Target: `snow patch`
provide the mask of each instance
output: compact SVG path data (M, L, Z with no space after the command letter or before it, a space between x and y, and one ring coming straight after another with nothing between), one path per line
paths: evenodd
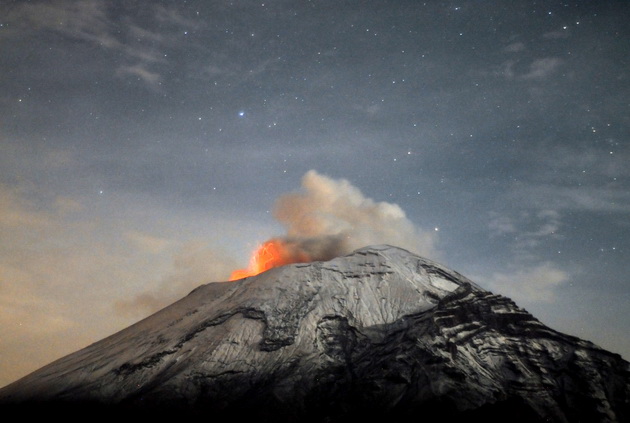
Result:
M451 281L441 278L430 277L430 281L431 285L437 288L445 291L452 292L456 290L459 286L459 285Z

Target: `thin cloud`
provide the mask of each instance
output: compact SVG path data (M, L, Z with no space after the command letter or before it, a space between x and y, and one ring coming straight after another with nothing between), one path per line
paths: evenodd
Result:
M621 212L625 213L630 212L630 192L619 186L563 186L551 184L530 184L519 186L517 190L512 193L513 197L522 199L522 201L527 201L531 204L542 207L549 207L559 210L576 210L592 212Z
M1 37L8 38L26 33L50 32L71 39L92 44L99 47L120 52L131 64L125 64L114 70L117 75L132 75L153 88L159 85L162 78L160 73L155 68L156 64L168 64L165 52L172 47L176 38L168 35L184 33L184 28L190 30L196 27L191 20L183 17L176 11L157 6L147 13L148 18L161 23L162 32L158 33L147 29L131 13L124 15L124 8L115 12L124 16L113 19L113 9L121 7L113 2L91 0L75 1L68 0L55 2L31 4L23 3L8 9L6 18L8 30L3 31Z
M506 234L512 234L517 232L518 230L515 223L513 219L507 216L503 216L493 213L490 221L488 225L490 232L491 236L500 236Z
M3 329L0 345L2 356L0 363L0 386L60 356L69 353L95 339L89 334L105 335L120 323L112 318L89 322L92 317L105 314L103 304L107 302L112 280L130 280L134 277L124 265L124 254L116 256L103 243L92 238L88 222L70 219L73 214L82 211L81 202L68 197L58 197L49 201L33 201L23 189L0 186L0 325ZM67 307L72 302L75 307Z
M564 29L555 31L548 32L544 34L543 33L543 38L548 39L566 39L570 37L571 33L571 32L566 26Z
M84 208L83 204L77 200L69 197L60 196L55 199L54 206L56 210L59 215L63 215L81 212Z
M141 252L152 254L159 254L163 252L171 245L171 241L167 239L159 237L154 236L136 231L130 231L125 233L125 237L131 241Z
M626 165L630 159L630 150L610 139L607 146L600 143L594 146L576 142L576 146L551 146L544 144L537 147L533 146L526 152L532 165L530 172L532 177L526 182L516 182L511 187L510 194L511 200L540 210L551 209L562 213L566 211L609 212L630 212L630 194L623 183L630 175L630 168Z
M128 75L133 76L145 82L149 86L153 88L158 88L161 83L161 78L160 74L153 72L149 71L143 64L137 64L132 66L124 66L120 67L117 71L117 75L123 77Z
M549 57L545 58L537 59L531 63L529 67L529 71L525 74L520 77L525 80L538 79L542 79L546 78L554 73L563 63L562 59L553 57Z
M199 25L197 22L182 15L178 10L159 5L156 5L154 11L154 16L156 20L162 24L166 24L176 28L187 28L190 30L194 30L198 29Z
M526 45L522 42L516 42L510 44L504 48L505 53L506 52L513 53L524 51L526 49Z
M561 269L555 263L547 262L536 266L521 267L507 273L500 272L494 273L486 278L479 278L477 279L483 286L507 296L517 301L540 302L545 302L549 303L555 301L557 290L570 279L569 273Z
M512 80L532 81L533 80L543 80L555 74L557 71L564 63L562 59L554 57L543 58L535 59L525 66L518 60L511 59L502 63L494 73L507 79Z
M520 237L532 238L536 238L548 236L556 234L560 226L560 212L550 209L544 209L534 213L530 212L523 212L516 218L503 215L496 213L491 213L491 219L488 225L492 236L508 234L519 234Z
M22 33L26 31L31 32L48 31L60 34L72 38L86 41L100 45L107 48L118 48L122 45L114 35L107 14L107 2L93 0L78 1L40 2L36 4L23 3L9 9L6 18L10 23L9 28L15 28L11 31Z
M39 231L52 228L55 224L54 219L48 214L40 211L31 203L25 200L24 196L16 190L0 184L0 233L17 230L21 232L26 228Z

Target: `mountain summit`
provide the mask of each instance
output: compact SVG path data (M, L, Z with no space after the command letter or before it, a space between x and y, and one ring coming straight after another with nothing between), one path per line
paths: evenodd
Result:
M213 283L198 287L186 297L126 329L44 367L0 390L0 403L29 411L57 411L98 410L104 412L163 416L167 413L207 416L212 419L254 417L259 421L344 421L357 418L371 419L391 417L406 420L438 417L441 422L480 417L487 421L618 422L630 420L630 363L586 341L550 329L506 297L490 293L458 273L399 248L385 245L364 248L330 261L288 265L233 282Z

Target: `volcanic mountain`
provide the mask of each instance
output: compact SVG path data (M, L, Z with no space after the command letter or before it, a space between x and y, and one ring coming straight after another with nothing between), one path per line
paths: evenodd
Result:
M480 418L486 421L619 422L630 420L630 364L616 354L604 350L591 343L550 329L508 298L488 292L460 274L399 248L384 245L364 248L330 261L286 265L235 282L212 283L198 287L184 298L124 330L50 364L0 390L0 404L24 412L84 416L101 416L182 417L199 416L215 422L253 416L258 421L300 421L343 422L359 418L370 421L394 418L398 421L417 421L438 418L440 422Z

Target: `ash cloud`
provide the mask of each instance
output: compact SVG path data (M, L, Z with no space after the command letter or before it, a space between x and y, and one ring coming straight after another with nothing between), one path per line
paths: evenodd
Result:
M212 282L226 280L230 272L236 265L235 261L221 251L207 246L198 242L189 242L180 249L173 257L173 268L162 279L158 284L158 290L153 286L149 290L142 292L127 300L123 299L119 300L113 305L117 314L124 317L133 318L143 317L167 306L200 285ZM146 244L145 238L151 242L148 246L150 252L156 253L152 249L155 245L154 238L146 236L140 240ZM133 233L134 238L139 236ZM163 247L158 241L158 246Z
M287 229L285 234L267 240L265 244L272 242L279 250L280 256L274 259L274 266L300 262L323 261L348 254L359 248L376 244L391 244L434 259L438 255L434 246L437 236L434 231L424 231L414 225L398 205L385 202L377 202L365 196L360 190L344 179L336 180L311 170L302 177L302 190L283 195L276 200L273 216ZM173 271L160 282L160 289L141 293L130 300L121 300L116 303L115 308L119 315L139 317L161 309L201 283L227 280L230 271L237 269L236 262L219 251L200 245L190 245L175 256ZM127 237L143 249L164 248L160 241L131 231Z
M289 262L326 260L349 253L356 249L375 244L391 244L434 259L438 255L435 248L436 236L435 231L424 231L413 224L398 205L386 202L377 202L365 196L360 190L345 179L333 179L310 169L302 178L302 191L282 195L276 202L274 212L275 218L286 227L286 235L273 239L283 244Z

